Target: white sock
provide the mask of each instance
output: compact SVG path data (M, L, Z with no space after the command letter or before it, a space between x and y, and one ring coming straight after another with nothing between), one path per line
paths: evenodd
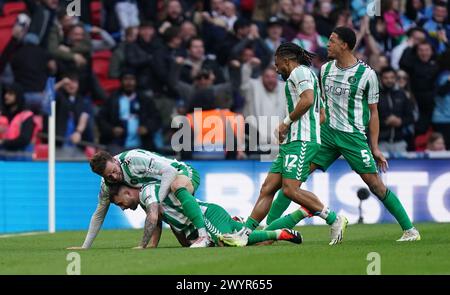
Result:
M326 219L328 216L330 212L329 208L325 207L324 207L322 211L320 212L319 217L320 217L325 220L326 220Z
M199 238L200 237L208 237L208 234L205 228L200 228L202 229L198 229Z

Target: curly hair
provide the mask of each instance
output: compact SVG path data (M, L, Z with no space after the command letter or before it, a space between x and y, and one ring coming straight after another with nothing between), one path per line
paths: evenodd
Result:
M311 66L311 64L312 60L315 55L314 53L309 52L296 44L291 42L287 42L282 44L277 48L277 49L275 53L276 56L294 60L298 62L299 64L307 66Z

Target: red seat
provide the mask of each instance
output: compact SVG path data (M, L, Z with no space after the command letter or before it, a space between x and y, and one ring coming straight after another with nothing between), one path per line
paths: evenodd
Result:
M48 145L46 144L36 144L34 147L33 157L32 155L33 160L47 160L48 158Z
M5 15L7 16L0 17L0 28L8 28L12 29L16 21L17 15Z
M11 38L12 34L12 29L10 28L0 28L0 54L4 52L3 51L9 42Z
M99 26L101 25L101 13L102 5L101 1L94 1L90 3L91 15L91 19L92 25Z
M109 67L110 61L112 54L108 49L104 51L100 51L93 54L92 59L92 63L93 71L98 78L101 85L105 91L109 94L119 89L120 85L120 81L117 79L109 79Z
M25 12L27 8L25 3L21 1L17 2L11 2L5 3L3 8L3 12L5 16L12 15L16 15L20 13Z

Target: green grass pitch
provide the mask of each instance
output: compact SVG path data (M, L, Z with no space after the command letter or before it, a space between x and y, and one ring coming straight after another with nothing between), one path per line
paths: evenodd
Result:
M395 224L363 225L352 225L348 227L344 243L335 247L328 246L328 226L304 226L297 228L303 233L304 243L299 246L288 242L278 242L270 246L256 246L241 248L219 248L195 249L181 248L169 230L164 230L158 249L132 250L138 243L142 235L142 230L105 230L100 232L92 249L79 251L81 258L81 274L365 274L368 264L367 255L371 252L378 252L381 256L381 274L450 274L450 224L438 224L425 223L417 224L422 236L422 241L411 243L399 243L394 241L402 235L399 226ZM16 237L0 238L0 274L65 274L68 263L66 257L71 251L64 248L78 245L83 241L86 232L79 231Z

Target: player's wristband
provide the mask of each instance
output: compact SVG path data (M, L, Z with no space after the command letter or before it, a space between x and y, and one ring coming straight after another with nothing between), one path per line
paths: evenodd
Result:
M293 122L292 121L289 115L287 115L284 120L283 122L285 125L289 125Z

